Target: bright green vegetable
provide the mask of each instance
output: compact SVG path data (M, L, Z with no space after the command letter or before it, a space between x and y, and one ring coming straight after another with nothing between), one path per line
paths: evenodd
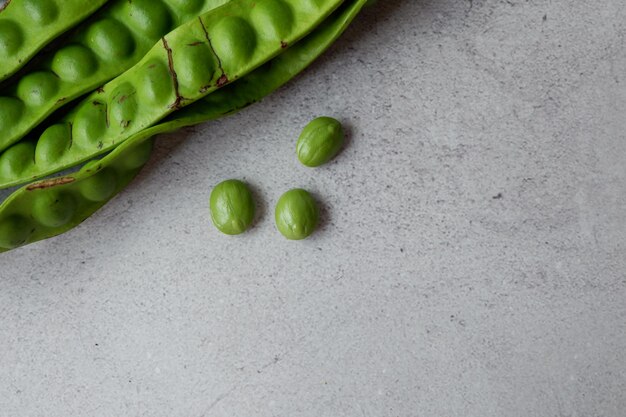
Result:
M13 193L0 207L0 252L55 235L75 227L92 214L114 195L119 192L136 176L147 159L141 160L138 156L149 157L153 141L146 141L136 144L127 153L104 165L99 160L87 164L78 172L70 176L43 181L29 185Z
M328 117L320 117L309 123L304 129L298 140L296 150L298 158L302 164L308 167L317 167L326 163L336 156L340 150L344 142L344 132L340 122L335 119Z
M217 229L225 234L232 235L237 235L246 231L250 226L254 218L255 210L255 206L251 191L246 184L238 180L226 180L217 185L210 194L210 211L212 220Z
M108 5L78 27L58 48L42 54L39 64L32 67L0 94L0 151L21 139L49 115L57 109L86 93L90 92L132 67L166 34L174 28L224 4L229 0L112 0ZM83 14L81 9L93 9L93 5L104 1L69 0L54 0L64 9L72 6L81 10L76 16ZM9 13L12 8L22 4L40 5L52 0L13 0L5 13ZM0 59L2 56L2 32L8 30L0 17ZM66 11L58 14L65 20L74 14ZM30 30L38 34L39 27Z
M302 189L292 189L281 196L276 206L275 213L275 219L277 228L287 239L294 240L301 240L310 236L315 230L319 221L319 209L313 197L306 191Z
M92 14L109 0L9 0L5 2L0 0L0 63L0 81L6 79L29 61L34 55L55 38Z
M99 160L88 163L79 172L66 176L38 182L21 188L15 192L0 205L0 252L25 244L48 238L69 230L87 218L132 181L142 165L149 157L153 136L162 133L171 132L183 127L215 119L242 109L258 101L293 78L327 49L344 31L365 4L366 0L346 0L348 1L312 33L263 66L241 79L219 90L199 101L173 114L160 124L140 132ZM75 206L69 206L67 210L72 215L70 221L63 225L51 227L37 221L33 213L38 200L53 201L49 194L71 195Z
M295 42L310 32L339 6L344 0L232 0L226 4L203 15L199 18L181 26L163 38L138 64L85 99L61 122L48 128L36 142L23 141L7 149L0 157L0 188L15 185L51 174L91 159L114 148L136 133L140 132L171 113L201 98L246 74L284 51L286 46Z

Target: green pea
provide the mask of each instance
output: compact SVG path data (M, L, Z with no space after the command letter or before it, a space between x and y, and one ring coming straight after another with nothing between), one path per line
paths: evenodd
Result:
M276 206L275 213L275 219L278 230L288 239L293 240L301 240L306 238L312 234L318 225L319 219L319 209L314 199L306 190L300 189L292 189L281 196Z
M75 82L92 74L97 68L97 63L96 58L91 50L81 45L72 45L58 51L53 60L51 68L57 76L66 81Z
M118 60L122 59L130 55L133 51L135 47L135 42L132 34L130 30L120 22L114 19L108 18L92 24L87 35L87 42L94 52L105 59Z
M24 112L24 103L16 98L10 97L0 97L0 131L9 130L13 124L21 118Z
M37 144L35 152L35 160L38 163L51 163L57 160L61 157L68 146L71 145L72 136L71 131L72 125L65 123L52 125L43 132Z
M308 167L317 167L326 163L336 156L340 150L344 142L344 132L340 122L330 117L320 117L309 123L304 129L298 140L296 150L298 158L302 164Z
M254 218L255 206L251 192L245 183L238 180L226 180L217 185L210 194L210 207L211 217L214 224L222 233L229 235L237 235L246 231L250 226Z
M294 20L291 8L282 0L271 0L260 4L253 10L252 16L260 30L262 35L271 38L282 38L288 35Z
M90 176L78 184L78 187L83 197L87 200L93 202L100 202L105 201L111 197L115 191L117 184L117 180L114 172L110 169L104 169Z
M12 56L18 52L23 43L23 33L18 24L7 19L0 20L0 56Z
M172 17L167 8L161 1L149 0L135 0L127 2L127 9L126 13L129 18L129 24L135 29L151 37L158 37L168 32L172 23Z
M17 89L18 96L28 105L35 106L39 106L45 103L49 98L55 94L58 88L58 78L51 73L47 72L33 72L23 78Z
M29 142L20 142L0 156L0 178L7 178L23 171L25 167L32 163L35 150L34 145Z
M241 17L229 16L218 21L209 33L216 56L220 57L223 70L228 74L247 64L255 50L257 43L255 30L250 23ZM226 60L221 57L229 57Z
M125 156L120 158L120 162L122 163L125 170L134 170L139 168L146 164L150 158L152 151L154 142L150 140L145 141L137 144L128 149Z
M108 107L110 125L116 125L124 130L130 127L139 109L135 87L129 83L118 86L112 93L111 100Z
M27 0L23 1L25 10L32 21L39 25L46 25L52 23L58 18L59 12L58 7L53 0Z

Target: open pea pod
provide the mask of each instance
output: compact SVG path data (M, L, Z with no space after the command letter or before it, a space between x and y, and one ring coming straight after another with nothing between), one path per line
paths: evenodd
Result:
M34 183L17 190L0 205L0 252L22 245L55 236L73 228L101 207L132 180L149 157L154 135L174 131L182 127L196 124L231 114L261 99L289 81L316 59L341 35L368 0L348 0L312 33L263 66L250 73L245 77L172 115L161 123L136 134L101 159L89 163L75 174Z
M0 0L0 68L0 82L13 74L29 61L33 56L45 46L60 35L85 19L98 10L107 0L7 0Z
M47 128L38 139L18 142L0 155L0 189L46 176L89 160L112 149L133 135L147 128L173 112L206 96L212 92L243 76L279 54L289 45L308 35L345 0L233 0L179 27L161 39L137 65L82 100L62 121Z
M74 99L88 93L132 67L149 51L160 38L178 26L228 2L223 0L111 0L109 4L79 26L54 50L42 54L40 63L29 68L0 93L0 151L5 149L22 138L53 112ZM62 21L72 21L75 15L80 16L86 10L93 9L93 4L104 2L100 0L54 0L65 12L60 15ZM0 13L0 63L2 58L3 43L18 54L27 49L26 39L19 47L5 39L16 31L4 23L5 15ZM27 4L29 11L53 0L13 0L4 13L8 13L19 4ZM22 31L37 33L40 29L36 24L31 29ZM25 16L22 20L25 24L33 19ZM72 5L74 9L81 9L78 13L70 13Z

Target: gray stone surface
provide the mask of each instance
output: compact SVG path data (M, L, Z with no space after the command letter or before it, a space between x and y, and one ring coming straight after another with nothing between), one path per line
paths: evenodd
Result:
M280 416L623 417L626 412L626 53L626 4L621 0L473 0L378 1L322 59L289 86L237 116L164 137L151 164L127 190L80 227L60 237L0 255L0 416ZM237 238L222 237L210 224L207 202L211 186L230 177L247 179L254 187L262 213L252 232ZM336 115L350 127L350 144L334 163L314 171L301 167L294 156L294 142L302 126L316 115ZM282 192L297 185L314 191L326 209L323 229L308 241L285 241L274 229L271 207Z

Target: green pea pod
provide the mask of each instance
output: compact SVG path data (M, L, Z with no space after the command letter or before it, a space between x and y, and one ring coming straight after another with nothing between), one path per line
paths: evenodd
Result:
M154 45L163 36L173 29L193 19L228 2L228 0L115 0L81 25L55 50L44 53L39 64L33 66L0 94L0 151L5 149L22 138L53 112L74 99L92 91L135 65ZM60 4L71 3L84 8L92 8L91 3L103 3L81 0L56 0ZM19 2L36 4L45 3L52 0L12 0L11 6ZM2 56L2 40L3 26L0 18L0 59ZM64 19L73 14L66 12Z
M29 61L34 55L50 42L97 11L107 0L93 0L89 1L79 0L9 0L4 2L0 0L0 59L1 64L0 71L0 82L13 74Z
M7 149L0 157L0 189L46 176L91 159L112 149L133 135L147 128L171 113L206 96L216 90L243 76L279 54L288 46L308 34L345 0L234 0L181 26L161 39L138 64L80 102L63 121L46 129L37 141L23 141Z
M17 190L0 205L0 252L25 244L48 238L66 232L82 222L131 182L149 156L153 136L174 131L183 127L193 125L234 113L260 100L292 79L325 51L345 30L368 0L349 0L312 33L263 66L237 81L174 114L159 124L136 134L100 160L90 162L75 174L34 183ZM43 208L52 204L53 208L48 214Z

